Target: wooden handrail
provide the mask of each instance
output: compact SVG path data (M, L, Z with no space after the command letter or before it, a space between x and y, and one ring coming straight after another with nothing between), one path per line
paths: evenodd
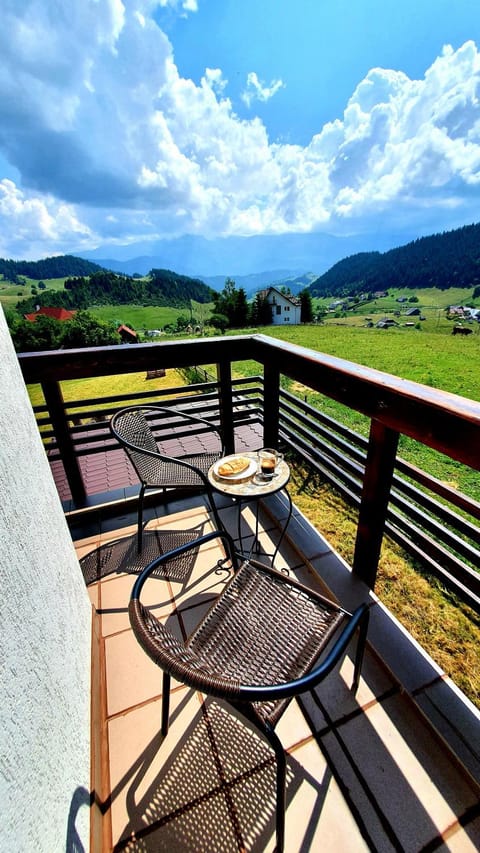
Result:
M404 434L476 470L480 470L480 403L350 362L263 335L255 334L193 340L20 354L19 359L26 383L41 382L46 389L62 380L134 372L157 368L177 368L216 363L221 418L226 446L233 449L232 385L231 364L252 358L264 366L264 439L267 444L275 444L279 434L280 410L280 375L285 375L369 417L371 421L369 449L365 471L353 570L373 587L387 514L398 436ZM76 457L63 460L77 494L81 495L78 464ZM68 436L60 424L59 429L64 452L68 453ZM58 423L59 405L54 413Z

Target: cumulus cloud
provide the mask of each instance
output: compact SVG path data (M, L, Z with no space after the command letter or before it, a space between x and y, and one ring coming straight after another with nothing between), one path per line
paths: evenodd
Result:
M242 93L241 98L248 107L256 100L265 102L271 99L285 84L280 80L273 80L268 86L263 84L258 78L256 72L249 72L245 91Z
M212 236L326 229L340 233L376 222L412 221L426 208L464 213L477 209L480 189L480 54L471 41L456 51L447 46L421 79L413 80L400 71L375 68L355 87L341 118L322 127L306 146L270 143L265 126L259 118L241 119L228 95L228 82L220 69L206 68L199 85L179 75L170 42L153 17L159 0L72 0L67 4L33 0L4 0L0 47L3 62L0 71L0 152L19 180L2 182L0 212L1 254L27 258L40 247L39 255L91 247L104 242L131 242L190 233ZM279 79L265 86L252 71L245 95L249 104L272 97L283 84ZM181 14L196 9L196 0L162 0Z
M90 228L80 221L72 207L53 198L28 196L19 190L11 180L5 179L0 181L0 224L8 224L8 229L0 226L0 257L38 257L45 253L45 246L57 246L56 252L68 251L73 239L85 248L91 246L95 238ZM27 255L24 254L26 245L30 247Z

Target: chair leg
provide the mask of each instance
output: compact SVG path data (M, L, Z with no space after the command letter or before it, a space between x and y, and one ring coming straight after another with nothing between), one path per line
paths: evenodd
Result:
M207 491L207 498L214 516L217 530L224 531L226 530L220 519L213 494L209 488Z
M276 853L283 853L285 840L286 789L286 756L281 742L270 723L264 721L258 717L253 709L247 705L235 705L236 708L251 722L258 728L267 740L275 753L276 763Z
M369 619L369 610L367 609L364 614L360 624L359 629L355 659L354 676L352 684L352 691L354 695L358 688L365 650Z
M169 715L170 693L170 676L168 672L163 672L162 702L162 718L161 729L163 737L167 735L169 726Z
M143 540L143 509L145 489L145 485L143 483L140 489L138 501L138 511L137 534L137 552L140 554L142 550Z
M286 790L286 756L282 744L273 729L269 724L265 724L263 731L270 744L275 751L276 761L276 853L280 853L284 850L285 832Z

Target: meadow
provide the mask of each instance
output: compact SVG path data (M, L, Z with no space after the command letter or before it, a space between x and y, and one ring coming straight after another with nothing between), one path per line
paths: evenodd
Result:
M442 390L480 401L480 328L475 324L473 334L467 337L452 335L452 322L446 320L443 331L427 332L423 324L420 329L403 327L386 329L367 328L363 326L338 325L334 322L317 325L260 328L256 331L302 346ZM480 478L477 472L402 435L399 446L399 455L432 475L480 501ZM283 379L283 386L364 436L368 436L370 425L368 418L298 383ZM234 365L234 376L255 375L260 369L256 362L245 361Z
M365 317L374 315L373 306L364 306L364 314L350 315L346 318L329 317L324 323L303 326L236 330L228 334L256 331L306 347L480 401L480 327L475 324L473 334L467 337L452 336L452 322L446 319L444 309L446 304L466 302L465 293L460 292L454 300L451 290L441 294L436 291L429 295L431 304L422 304L422 313L427 319L413 327L401 326L389 329L365 328ZM480 706L480 678L478 648L480 640L480 621L478 615L447 592L435 578L429 577L386 537L383 544L376 587L379 597L473 702ZM317 475L313 476L296 463L290 486L292 496L296 504L348 562L352 562L356 535L357 513ZM402 436L399 455L480 501L479 474ZM176 371L167 371L166 377L147 383L143 373L62 383L66 400L128 392L172 388L184 382ZM121 320L138 328L159 328L184 311L126 306L124 314L117 305L92 309L102 319ZM368 419L301 385L284 380L286 386L365 436L369 433ZM234 364L234 376L258 374L260 366L256 362L248 361ZM41 389L37 386L29 389L33 402L41 402ZM387 314L384 304L378 306L378 314ZM394 299L390 311L398 310ZM444 296L445 305L438 304ZM168 340L166 335L158 343Z

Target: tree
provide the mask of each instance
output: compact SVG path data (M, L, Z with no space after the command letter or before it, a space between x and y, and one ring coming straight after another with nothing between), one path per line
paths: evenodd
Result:
M258 292L255 297L252 307L251 314L251 321L252 325L270 325L272 322L272 307L268 302L263 292Z
M39 315L34 322L23 319L11 331L15 349L20 352L31 352L57 349L61 346L62 328L62 323L52 318L45 315Z
M219 293L215 294L214 301L215 305L214 314L221 315L227 318L229 327L237 328L246 326L248 322L249 308L245 292L242 287L237 291L235 281L228 277L225 281L224 289Z
M115 345L120 343L121 339L115 327L111 324L99 321L87 311L78 311L73 319L59 324L64 328L61 338L62 347L66 348L89 347Z
M300 296L301 314L300 318L302 323L309 323L313 321L313 314L312 301L310 293L308 290L304 289L299 295Z
M227 327L228 327L229 323L228 317L223 314L215 313L210 316L209 322L213 327L221 331L222 334L224 334Z
M34 323L23 319L9 326L16 351L25 352L51 350L61 348L75 348L111 345L120 343L120 337L113 325L98 321L92 315L85 311L79 311L73 319L68 321L59 321L45 315L38 315Z

